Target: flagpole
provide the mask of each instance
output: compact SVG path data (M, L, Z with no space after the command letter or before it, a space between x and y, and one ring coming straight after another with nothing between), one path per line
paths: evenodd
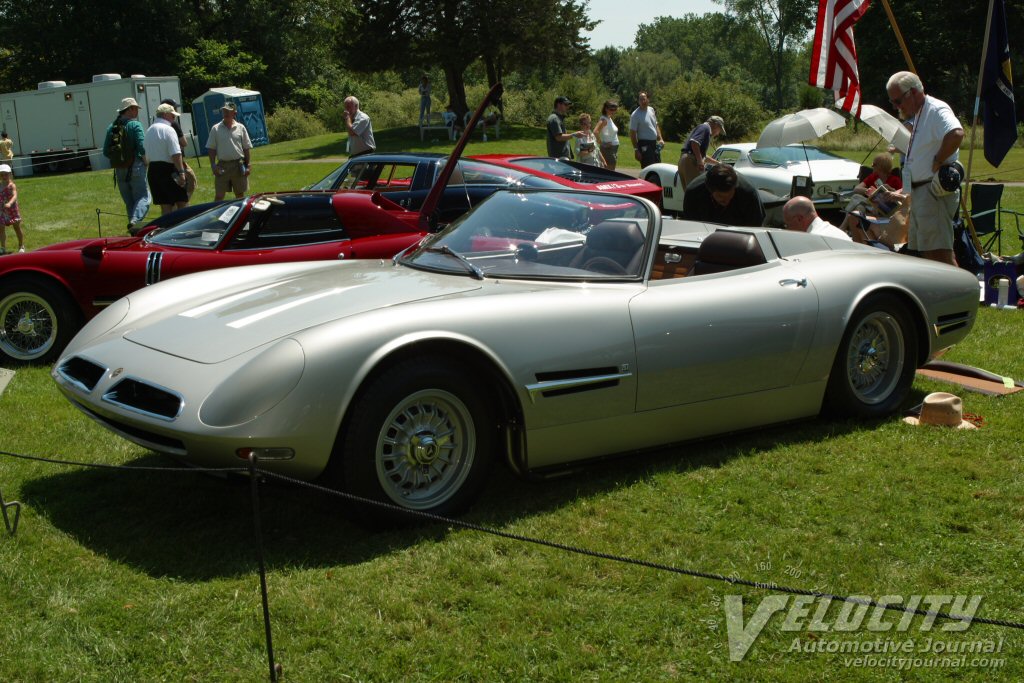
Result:
M979 118L980 102L986 57L990 40L990 33L995 0L989 0L981 57L977 87L971 129L965 187L964 192L961 196L961 208L971 236L979 253L982 252L983 247L976 233L970 214L966 208L966 200L964 195L968 194L971 182L971 173L976 133L976 126Z
M908 49L897 23L894 15L889 4L888 0L882 0L882 4L890 22L907 63L909 69L912 73L917 74Z

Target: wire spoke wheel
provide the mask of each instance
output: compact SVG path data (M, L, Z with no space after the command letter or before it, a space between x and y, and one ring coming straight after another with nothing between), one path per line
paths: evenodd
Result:
M905 342L900 324L893 316L883 311L877 311L865 317L854 331L847 349L846 365L848 382L857 399L867 404L876 404L888 399L902 376L905 353Z
M825 406L829 411L839 416L876 418L891 414L909 394L915 372L918 349L918 334L914 322L915 315L901 299L886 292L867 298L854 312L837 350L826 391Z
M45 356L53 347L57 337L57 314L53 307L45 298L30 292L17 292L4 297L0 303L0 350L12 359L20 361L32 361Z

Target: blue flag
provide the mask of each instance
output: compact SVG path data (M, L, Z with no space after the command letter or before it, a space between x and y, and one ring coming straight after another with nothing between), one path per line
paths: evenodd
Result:
M990 39L985 57L981 93L984 104L984 155L987 161L997 168L1017 140L1017 132L1011 68L1005 14L1004 0L994 0L990 29Z

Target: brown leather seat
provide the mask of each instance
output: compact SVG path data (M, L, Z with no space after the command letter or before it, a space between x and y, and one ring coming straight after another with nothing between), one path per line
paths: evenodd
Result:
M720 229L704 238L699 248L696 261L691 272L692 276L722 272L766 263L766 259L756 237L752 234Z
M573 259L569 266L610 274L636 274L639 270L645 239L644 234L637 221L621 220L603 222L594 226L588 234L585 246Z

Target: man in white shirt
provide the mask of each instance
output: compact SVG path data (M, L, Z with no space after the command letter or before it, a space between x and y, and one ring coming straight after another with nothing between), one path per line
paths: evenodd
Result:
M953 246L953 221L958 201L958 191L948 192L933 186L931 181L942 166L957 160L959 147L964 137L964 129L947 103L925 94L923 84L918 76L910 72L902 71L894 74L889 78L886 89L890 102L898 111L902 120L914 119L914 125L910 143L903 169L903 192L911 197L909 228L907 245L923 257L956 266Z
M162 103L157 107L154 122L145 133L144 140L145 153L149 163L147 175L150 191L154 203L160 205L162 215L186 206L188 201L185 185L184 163L178 135L171 124L179 114L170 103Z
M802 231L821 236L853 241L847 233L821 218L817 213L813 203L808 197L798 196L789 200L783 207L783 219L787 230Z

